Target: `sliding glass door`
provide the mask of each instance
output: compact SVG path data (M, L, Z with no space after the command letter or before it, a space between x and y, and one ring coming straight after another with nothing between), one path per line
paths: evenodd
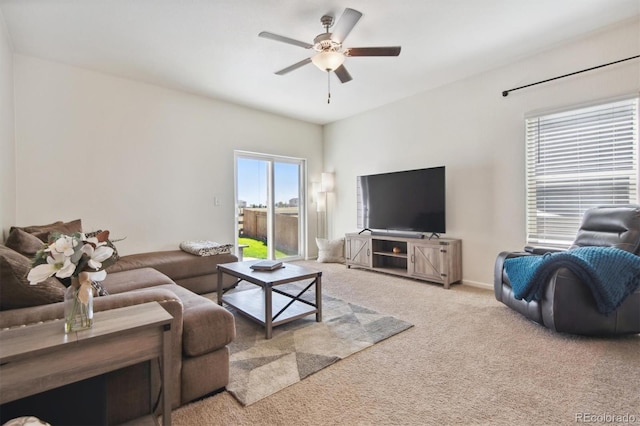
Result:
M237 151L235 155L236 179L236 220L238 247L242 247L244 259L279 259L291 260L304 257L304 225L305 221L304 202L305 196L304 192L305 160L293 158Z

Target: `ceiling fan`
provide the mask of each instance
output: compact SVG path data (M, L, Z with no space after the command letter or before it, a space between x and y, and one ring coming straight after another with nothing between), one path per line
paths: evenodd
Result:
M353 79L343 64L346 57L365 56L398 56L401 50L401 46L377 47L360 47L344 48L343 42L362 16L362 13L353 9L346 8L341 17L336 24L332 32L328 32L334 23L334 17L327 15L321 16L321 22L326 31L315 37L312 44L264 31L259 33L260 37L282 42L308 49L312 49L317 52L312 56L276 72L277 75L284 75L301 67L311 62L323 71L329 72L333 71L341 82L345 83Z

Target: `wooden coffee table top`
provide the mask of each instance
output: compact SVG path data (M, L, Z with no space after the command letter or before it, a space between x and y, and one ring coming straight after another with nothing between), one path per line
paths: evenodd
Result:
M261 260L250 261L227 263L217 265L218 269L230 275L232 275L258 285L278 285L310 278L318 277L322 275L321 271L314 270L290 263L283 263L283 267L272 271L255 271L251 269L251 265Z

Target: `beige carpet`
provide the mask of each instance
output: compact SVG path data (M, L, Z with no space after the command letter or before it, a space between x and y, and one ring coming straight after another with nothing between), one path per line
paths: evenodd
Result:
M349 270L343 265L302 262L308 266L323 269L323 285L327 294L409 321L414 327L336 363L277 393L244 408L228 391L180 408L173 412L173 424L179 426L218 425L439 425L457 424L517 425L575 424L578 416L598 420L597 416L633 415L640 424L640 335L623 338L587 338L555 334L523 317L495 300L492 292L458 285L447 291L441 286L359 270Z

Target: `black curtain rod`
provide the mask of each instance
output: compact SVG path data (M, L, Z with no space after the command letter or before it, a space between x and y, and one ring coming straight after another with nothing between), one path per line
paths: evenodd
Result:
M560 76L533 83L515 88L503 91L502 94L503 97L507 97L510 92L536 85L563 78L585 72L608 66L622 62L634 59L640 58L640 55L636 55L628 58L619 60L605 64L578 71Z

